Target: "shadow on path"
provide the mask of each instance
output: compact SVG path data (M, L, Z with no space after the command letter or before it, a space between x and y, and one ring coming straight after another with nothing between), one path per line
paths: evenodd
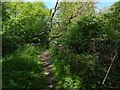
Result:
M46 88L53 88L51 89L55 88L55 80L51 70L52 66L52 62L51 64L50 59L49 51L48 50L44 50L46 51L42 52L40 56L39 56L41 60L43 63L43 76L44 74L47 80L48 80L48 84Z

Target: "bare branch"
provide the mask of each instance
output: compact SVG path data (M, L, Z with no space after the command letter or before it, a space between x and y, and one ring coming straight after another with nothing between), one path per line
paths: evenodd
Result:
M54 10L53 14L51 9L50 12L51 14L52 12L52 15L50 19L50 23L49 23L43 28L42 33L41 31L38 35L40 36L46 34L44 33L49 33L50 30L48 29L49 25L50 25L52 29L52 21L57 9L59 8L57 7L58 5L59 0L57 0Z
M115 86L117 87L108 86L104 85L104 87L111 89L119 89L120 87Z
M62 36L62 34L58 34L60 35L51 35L52 38L58 38Z
M58 8L57 8L59 0L57 0L54 10L54 12L53 12L50 20L51 24L51 29L52 27L52 21L55 14Z
M111 63L108 69L104 79L103 80L102 84L104 84L106 80L106 78L107 78L111 68L113 64L113 62L115 59L118 53L116 52L113 58L112 59Z

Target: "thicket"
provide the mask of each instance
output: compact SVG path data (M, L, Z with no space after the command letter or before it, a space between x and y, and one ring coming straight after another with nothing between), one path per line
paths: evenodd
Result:
M81 90L86 90L99 89L103 90L108 89L120 89L120 74L119 70L120 66L120 13L119 15L120 9L120 1L117 2L107 9L107 10L97 13L96 12L95 2L78 2L74 3L66 2L57 2L54 10L50 16L50 11L46 8L44 4L40 2L29 3L18 2L20 3L14 3L10 2L2 3L2 15L3 13L2 22L3 24L2 29L3 29L2 33L3 49L2 54L3 52L3 58L2 62L3 66L3 88L45 88L47 83L45 78L42 73L42 69L43 69L41 61L37 56L40 52L46 49L49 49L53 66L52 71L53 69L54 76L58 83L56 88L61 88L68 89L77 88ZM41 43L39 47L34 46L32 45L37 43Z
M3 74L2 81L2 87L5 88L11 88L15 89L20 88L45 88L47 84L46 79L42 72L43 72L43 66L41 61L37 56L40 52L41 51L39 47L37 47L37 48L31 45L26 45L21 47L13 53L5 56L3 59L2 66L3 66L2 69L2 76Z
M2 2L2 57L3 55L2 64L2 85L3 89L6 88L10 88L14 89L21 88L45 88L48 83L44 75L43 74L43 65L38 55L49 46L48 39L48 34L40 35L39 35L42 31L47 23L47 21L49 17L49 11L45 5L41 2L36 2L32 3L28 2ZM47 29L49 30L49 26Z
M70 18L72 22L63 22L64 24L59 23L60 25L54 29L54 27L53 26L53 30L50 35L51 35L52 40L50 50L52 59L54 66L53 72L55 73L55 76L59 83L58 82L58 87L63 87L67 89L70 88L80 88L81 90L102 89L111 89L120 88L120 76L119 70L120 66L120 56L119 58L120 52L120 23L120 17L119 12L120 2L117 2L110 8L107 11L98 13L99 14L90 13L86 10L84 13L88 12L83 16L81 13L81 18L78 14L77 20L73 18L69 17L71 18L64 16L70 21ZM57 17L63 20L64 14L61 14L62 15ZM69 3L66 5L66 10L71 9L68 7L67 9L67 5L69 6ZM56 32L56 28L59 28L58 34ZM66 14L69 12L63 12ZM57 36L56 38L54 37L53 39L53 36ZM60 14L63 13L61 10ZM59 35L60 32L61 35ZM87 5L86 8L88 7Z
M48 41L48 36L47 34L39 36L39 33L42 32L42 31L44 27L47 23L47 22L49 15L49 10L44 6L45 5L41 2L36 3L38 2L31 3L27 2L28 3L18 2L5 2L7 3L2 3L2 13L3 17L2 18L3 24L2 43L3 43L2 46L3 50L4 50L2 54L3 54L3 56L10 52L15 51L20 45L24 45L24 44L40 42L41 45L45 44L45 45L49 46L47 45ZM49 29L48 27L47 29Z

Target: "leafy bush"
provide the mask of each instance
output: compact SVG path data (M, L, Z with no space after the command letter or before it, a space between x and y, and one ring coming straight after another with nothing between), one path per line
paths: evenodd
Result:
M69 26L65 32L64 36L59 37L52 40L55 43L51 43L50 47L50 51L52 56L52 60L54 65L56 78L57 78L61 85L61 87L67 88L73 85L72 82L74 81L71 76L72 75L74 75L82 79L80 80L76 79L81 83L81 89L85 90L100 89L104 90L105 88L110 89L111 86L119 88L119 83L118 81L120 77L117 76L119 76L118 72L119 64L117 64L119 61L120 50L119 49L120 41L119 43L120 38L119 27L119 17L118 13L119 11L118 6L119 8L119 2L117 2L110 8L108 12L100 14L92 15L88 15L79 19L78 22L72 23L73 24ZM110 74L107 78L108 82L106 82L103 86L102 83L104 78L112 59L116 53L117 51L118 55L119 56L114 59L116 60L113 64ZM113 78L114 76L114 80L112 80ZM71 77L67 77L67 76L69 76ZM74 88L74 87L75 86L71 87Z
M77 88L81 88L82 86L80 80L80 78L74 75L72 76L67 76L64 78L63 87L63 88L70 89Z
M24 46L18 49L15 53L8 55L5 56L5 58L3 58L2 64L3 68L2 68L3 88L44 88L46 83L45 80L46 80L42 73L42 63L37 56L37 55L40 51L40 49L30 45L25 45L27 46Z
M38 3L15 3L10 2L3 5L3 7L7 6L6 7L5 11L7 12L2 14L9 14L10 19L9 17L5 22L3 18L3 30L2 34L3 38L2 37L3 45L3 56L19 47L19 45L29 43L41 43L41 45L45 44L48 45L48 34L46 34L39 36L38 34L43 31L43 29L47 23L47 21L49 16L49 12L47 8L45 8L44 4L40 2ZM7 7L9 4L9 8ZM48 27L47 29L49 29ZM34 9L31 9L32 8Z

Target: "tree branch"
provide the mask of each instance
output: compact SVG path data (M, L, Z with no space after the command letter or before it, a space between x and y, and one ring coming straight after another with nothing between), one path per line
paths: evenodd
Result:
M78 8L76 12L70 15L69 19L64 20L69 22L65 24L68 25L71 21L73 19L81 14L88 9L86 8L84 8L84 7L86 3L83 4L79 7ZM90 4L89 2L88 7ZM83 8L85 9L80 9Z
M48 29L50 24L51 29L52 27L52 21L57 9L59 8L57 8L59 0L57 0L54 10L53 14L51 10L50 9L50 13L52 13L52 15L50 19L50 23L49 23L43 28L42 33L41 31L38 35L40 36L46 34L44 33L49 33L50 30Z
M104 85L104 87L111 89L119 89L120 87L115 86L117 87L108 86Z
M54 10L54 12L53 12L50 20L51 24L51 28L52 28L52 24L53 18L57 10L57 8L59 0L57 0Z
M106 78L107 78L111 68L113 64L113 62L115 59L118 53L116 52L113 58L112 59L111 63L108 69L104 79L103 80L102 84L104 84L106 80Z

